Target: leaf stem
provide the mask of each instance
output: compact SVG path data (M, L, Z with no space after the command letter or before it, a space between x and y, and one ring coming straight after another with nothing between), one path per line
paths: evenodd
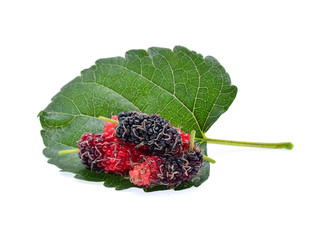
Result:
M203 155L204 160L205 160L211 163L216 163L216 161L211 158L207 156Z
M98 119L109 122L113 123L118 124L118 121L108 118L101 116L99 116Z
M197 140L202 140L207 142L209 143L227 145L239 146L248 147L266 148L279 149L289 149L289 150L293 149L294 145L290 142L273 143L255 142L235 141L229 140L213 139L205 137L206 138L200 139Z
M194 130L192 130L190 135L191 135L189 148L189 152L192 152L194 147L194 143L196 131Z
M66 154L77 153L80 151L78 148L74 148L76 149L71 149L59 151L58 154L61 156Z

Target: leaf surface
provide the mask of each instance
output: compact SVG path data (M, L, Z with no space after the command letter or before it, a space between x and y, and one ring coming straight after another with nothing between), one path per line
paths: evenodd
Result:
M204 134L219 117L229 108L237 93L237 88L231 84L229 76L224 69L215 58L209 56L205 57L178 45L173 50L154 47L147 50L131 50L126 53L125 58L117 57L98 60L94 66L81 72L81 75L64 86L58 94L53 97L52 101L39 115L43 130L41 132L46 148L43 153L49 158L49 162L57 166L64 171L75 173L76 178L91 181L103 181L105 186L123 189L135 186L127 180L113 175L88 171L81 164L77 154L58 156L58 151L77 147L77 142L83 133L92 132L96 134L101 133L105 123L96 118L100 116L110 117L122 111L134 110L146 113L157 113L172 123L172 125L181 127L184 132L190 132L196 129L196 137L202 139ZM177 190L199 185L209 177L209 166L207 162L202 172L203 176L197 180L177 186ZM162 190L163 186L146 191ZM204 142L201 147L207 147Z

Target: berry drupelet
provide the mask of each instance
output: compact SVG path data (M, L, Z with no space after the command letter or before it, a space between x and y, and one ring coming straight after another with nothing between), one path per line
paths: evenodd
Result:
M143 146L148 146L149 150L161 153L174 153L178 149L182 142L181 136L177 129L172 126L169 122L158 115L154 114L148 114L132 111L122 112L118 114L118 120L119 122L115 129L116 137L121 139L126 142L130 142L137 145L136 147L139 148Z

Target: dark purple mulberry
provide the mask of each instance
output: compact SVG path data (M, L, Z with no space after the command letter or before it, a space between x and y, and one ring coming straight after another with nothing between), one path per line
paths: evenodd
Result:
M106 147L105 135L101 134L95 135L92 133L85 133L78 142L77 144L80 151L78 154L80 158L83 165L88 169L95 170L95 171L100 170L104 168L98 163L103 159L104 155L104 151Z
M173 186L178 184L184 181L190 181L193 175L197 174L203 165L204 159L203 161L203 156L198 149L190 153L190 152L183 153L179 156L172 155L166 156L167 155L162 156L157 160L159 167L160 174L158 175L160 183L169 186Z
M181 136L177 129L172 126L168 121L156 114L148 114L132 111L125 112L118 113L118 119L119 123L115 129L116 137L122 139L123 141L130 142L135 144L139 147L144 146L148 146L149 150L156 152L163 153L174 153L178 148L182 142Z

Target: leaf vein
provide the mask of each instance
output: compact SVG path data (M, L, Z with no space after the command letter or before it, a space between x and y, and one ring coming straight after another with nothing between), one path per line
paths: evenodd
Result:
M62 145L68 147L74 147L60 142L58 142L52 139L47 133L48 132L44 132L44 133L49 140L57 144ZM48 146L47 148L49 148Z
M176 82L175 80L173 68L171 67L170 63L166 57L160 54L156 54L155 56L159 56L163 58L168 64L169 67L171 71L173 86L174 91L173 89L173 95L175 95L176 89ZM156 66L155 66L153 61L152 62L153 65L156 69ZM152 58L150 59L154 60Z
M222 90L224 86L224 81L223 76L221 70L220 72L222 81L223 81L221 85L221 90L220 88L219 93L216 98L216 99L213 104L213 106L212 106L210 111L209 111L207 116L204 122L203 128L202 128L204 132L205 127L210 115L212 112L217 103L218 100L221 95Z
M199 77L198 78L198 87L196 92L196 96L194 100L194 105L192 110L193 114L195 111L195 107L198 97L200 86L201 77L197 67L195 63L190 56L189 56L185 53L183 52L179 49L180 52L188 58L190 59L193 64L196 71Z

